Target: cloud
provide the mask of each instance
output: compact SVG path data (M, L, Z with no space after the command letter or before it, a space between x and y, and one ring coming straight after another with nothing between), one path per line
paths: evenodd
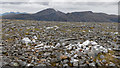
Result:
M118 6L117 8L117 3L116 2L112 3L114 2L65 2L61 3L57 2L54 2L49 5L56 9L66 12L70 12L79 11L88 11L101 12L112 14L117 14L118 12L117 13L118 9L117 11Z
M119 0L0 0L2 2L119 2Z
M33 3L29 4L30 3L26 4L18 4L20 5L16 4L8 4L2 5L1 9L2 7L2 12L0 13L9 12L13 12L11 11L16 12L22 12L33 13L41 10L45 8L49 8L48 7L42 4L37 4Z
M75 0L73 1L75 2L71 2L74 0L59 0L60 1L56 0L43 0L45 1L41 0L21 0L23 1L17 0L5 0L3 1L0 0L1 1L0 4L1 5L3 6L1 7L0 8L1 9L3 10L1 11L0 12L1 13L13 11L24 12L31 13L35 13L44 9L49 8L53 8L57 10L59 10L66 13L71 12L77 11L75 12L84 11L89 11L98 12L102 12L112 14L117 14L118 12L117 0L110 0L107 2L101 2L104 0L97 0L97 2L93 2L96 0L89 0L89 1L92 1L90 2L84 2L87 1L88 1L88 0L86 0L83 2L81 1L83 0ZM112 2L112 1L116 1L117 2Z
M29 2L29 0L0 0L0 2Z
M23 4L21 5L28 4L36 4L45 5L49 5L49 2L0 2L0 4L4 5L7 4L16 5L14 4L18 5Z

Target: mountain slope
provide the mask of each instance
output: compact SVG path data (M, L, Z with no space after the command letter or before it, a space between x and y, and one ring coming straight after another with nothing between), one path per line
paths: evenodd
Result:
M38 12L34 14L20 14L6 15L2 16L3 19L19 19L28 20L32 20L47 21L61 21L76 22L117 22L118 20L118 16L116 15L110 15L103 13L93 13L92 11L78 12L66 13L60 12L62 11L57 11L51 8L47 8L49 9L46 9L42 11Z
M5 12L7 13L0 14L0 16L8 15L15 14L28 14L24 12L25 13L15 12Z

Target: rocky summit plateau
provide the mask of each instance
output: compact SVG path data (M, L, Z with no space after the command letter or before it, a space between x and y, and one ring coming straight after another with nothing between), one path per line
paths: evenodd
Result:
M60 66L66 67L71 66L69 67L80 66L88 66L88 67L92 66L96 67L107 66L120 67L120 43L118 42L120 37L120 33L118 31L118 23L105 23L97 22L99 23L91 22L87 23L83 22L52 22L44 21L24 20L13 20L3 19L2 22L2 43L0 48L1 48L0 52L2 53L2 65L5 66L51 66L55 67Z

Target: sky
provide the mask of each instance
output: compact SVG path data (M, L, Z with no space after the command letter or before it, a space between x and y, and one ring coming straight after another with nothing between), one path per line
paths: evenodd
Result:
M85 1L81 0L0 0L0 15L1 13L10 12L24 12L31 13L35 13L48 8L55 8L53 9L58 10L66 13L75 12L90 11L96 12L100 12L110 14L118 14L118 4L119 0L108 0L110 1L106 0L83 0Z

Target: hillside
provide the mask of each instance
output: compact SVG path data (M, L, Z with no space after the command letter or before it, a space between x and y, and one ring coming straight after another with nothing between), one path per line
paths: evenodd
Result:
M48 9L43 10L39 12L32 14L17 14L5 15L1 17L4 19L18 19L27 20L31 20L46 21L57 21L72 22L118 22L118 16L116 15L111 15L103 13L93 13L92 11L78 12L66 13L60 12L62 11L57 11L52 8L48 8Z

